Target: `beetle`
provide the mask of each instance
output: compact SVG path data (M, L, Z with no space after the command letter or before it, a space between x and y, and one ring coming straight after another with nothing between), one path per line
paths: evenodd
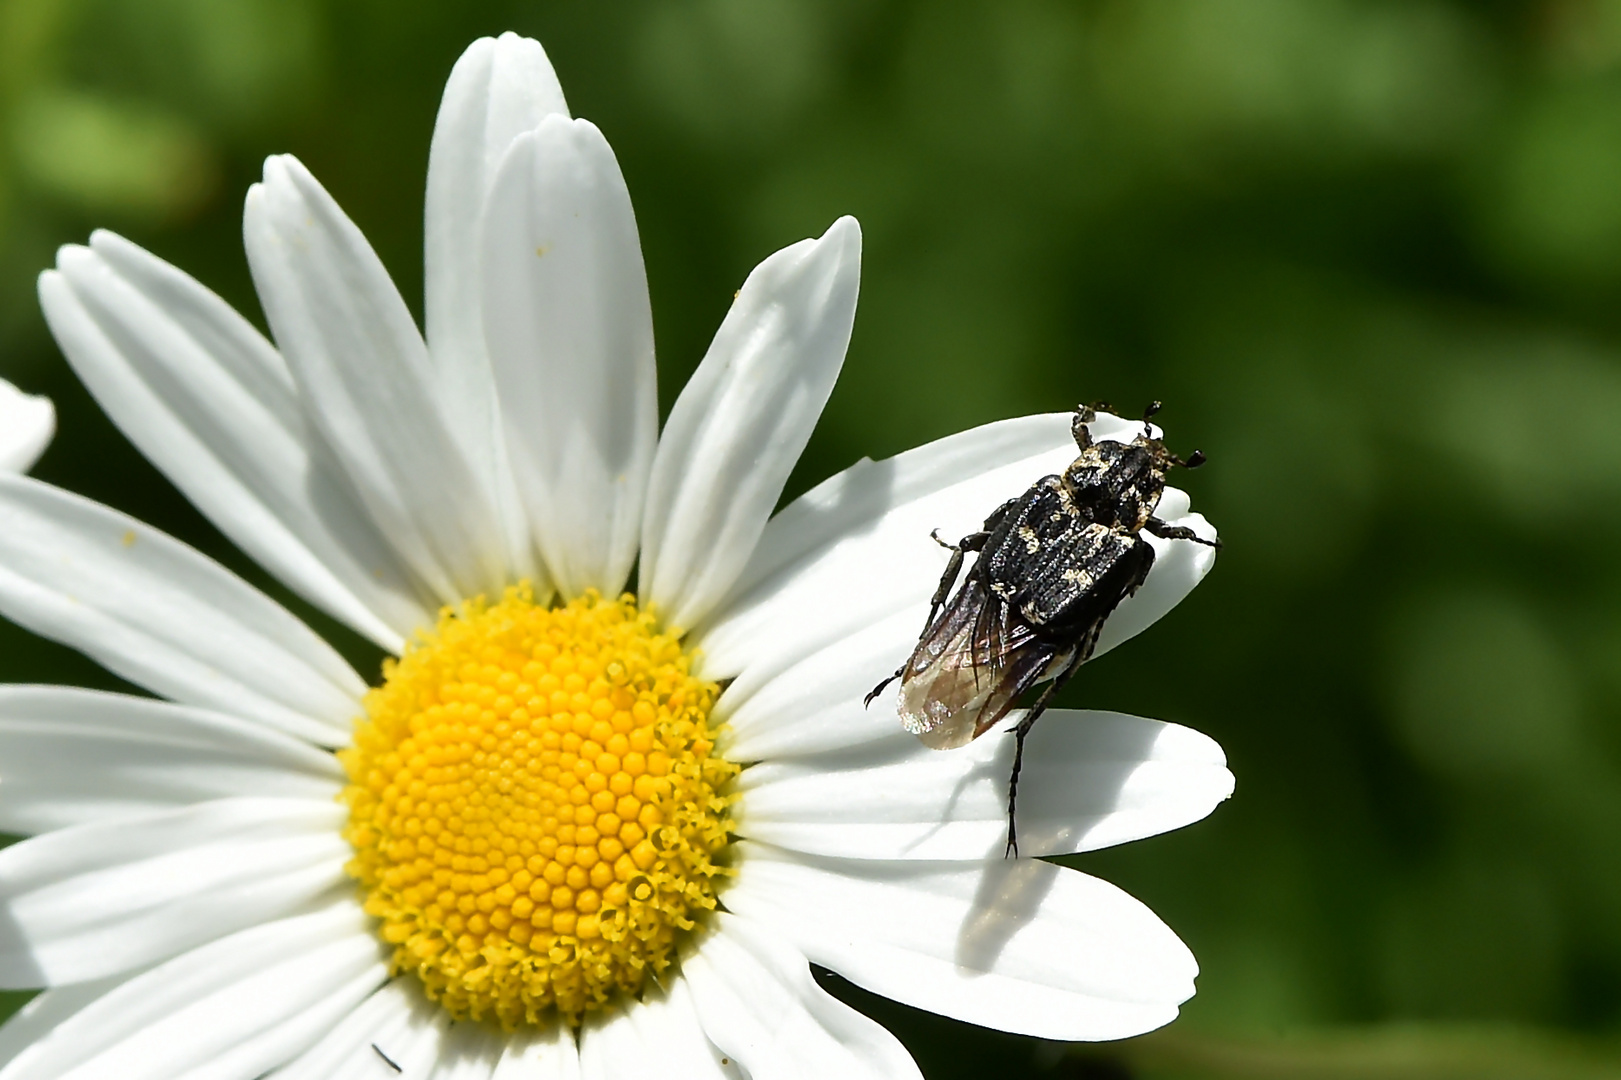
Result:
M1143 431L1130 441L1092 440L1089 428L1101 406L1078 406L1070 428L1080 453L1061 475L1047 475L993 511L979 530L950 545L933 534L952 553L930 605L923 632L909 660L864 698L867 705L894 679L902 680L897 712L904 727L933 749L964 746L1001 721L1025 692L1043 681L1050 682L1012 731L1016 744L1009 783L1007 856L1017 855L1016 800L1025 739L1056 693L1091 656L1107 618L1148 579L1156 554L1141 532L1220 548L1220 543L1154 517L1170 467L1197 468L1206 458L1197 450L1184 460L1171 453L1147 422L1161 407L1154 401L1143 414ZM964 575L963 566L967 552L979 555ZM950 595L960 575L963 585Z

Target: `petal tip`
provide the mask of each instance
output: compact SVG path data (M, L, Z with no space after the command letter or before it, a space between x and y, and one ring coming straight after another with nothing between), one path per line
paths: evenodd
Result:
M58 248L56 259L56 270L70 278L76 273L83 273L101 261L91 248L80 244L65 244Z
M90 235L88 245L92 250L100 251L108 248L122 250L136 246L120 235L106 228L97 228Z
M494 48L512 57L532 61L537 59L545 64L546 70L550 72L551 66L541 42L536 39L508 29L493 39Z
M289 153L266 156L262 172L263 184L269 186L293 185L298 186L310 176L308 170L297 157Z
M36 290L43 304L51 294L67 286L65 279L59 269L49 268L39 272L36 281ZM58 259L60 264L61 255L59 251Z
M863 236L861 226L858 219L852 215L845 214L841 216L832 223L824 234L823 240L835 239L847 244L854 244L859 248Z
M476 60L493 50L496 46L498 38L486 35L475 39L467 45L459 56L455 66L459 67L463 64ZM507 31L499 36L502 40L514 32Z

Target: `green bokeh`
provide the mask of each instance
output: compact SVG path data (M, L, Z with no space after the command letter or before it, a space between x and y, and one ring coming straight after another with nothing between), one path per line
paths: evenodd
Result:
M1135 406L1159 397L1173 445L1211 455L1187 486L1228 544L1211 579L1150 633L1087 668L1062 700L1175 720L1213 734L1229 752L1239 790L1209 821L1163 838L1071 860L1144 898L1201 958L1200 992L1169 1031L1079 1054L926 1016L827 981L900 1032L931 1078L1028 1074L1078 1077L1621 1077L1621 504L1621 2L1352 0L675 0L452 4L391 0L0 0L0 374L57 398L62 431L37 473L155 522L268 586L111 428L78 387L47 336L31 290L57 245L111 226L192 272L258 320L239 240L239 202L267 153L296 152L356 219L418 309L423 174L436 99L450 65L472 37L514 28L544 41L578 114L596 121L616 147L635 201L651 282L666 409L754 262L852 212L866 230L862 302L848 364L790 493L850 463L1001 417L1101 398ZM85 659L0 626L0 679L114 684ZM367 671L377 655L314 615Z

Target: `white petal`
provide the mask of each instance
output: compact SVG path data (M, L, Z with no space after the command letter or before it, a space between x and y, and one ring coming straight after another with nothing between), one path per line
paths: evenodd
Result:
M864 695L895 670L896 658L910 655L925 617L927 608L912 607L850 632L806 656L786 658L786 668L766 678L756 678L751 670L736 680L721 697L714 716L727 725L722 736L727 757L739 762L762 761L849 750L863 743L890 739L901 728L895 714L896 686L892 685L868 707ZM1123 606L1105 625L1105 638L1123 639L1148 625L1139 621L1127 634L1115 630L1119 619L1139 620L1145 609L1134 601L1150 595L1162 615L1209 567L1208 548L1187 542L1162 540L1149 536L1148 541L1165 551L1149 580L1128 609ZM1207 535L1203 517L1186 515L1174 519Z
M668 994L655 988L646 993L642 1001L629 1003L621 1010L588 1014L580 1033L580 1067L583 1080L618 1080L629 1077L666 1077L672 1080L723 1080L737 1071L720 1064L721 1055L705 1036L685 982L677 979Z
M507 1037L505 1049L491 1080L580 1080L579 1056L573 1030L556 1022L543 1029L525 1028Z
M338 834L346 813L340 805L306 800L237 798L60 830L18 843L0 852L0 987L23 988L95 979L170 956L221 935L287 913L342 881L344 864L352 853Z
M699 628L692 641L704 654L704 676L715 679L737 677L719 703L718 717L739 709L744 700L794 663L855 632L905 611L920 631L949 554L929 536L935 529L948 541L977 530L987 515L1043 476L1060 472L1077 454L1069 433L1071 414L1048 414L999 422L954 435L881 462L863 461L816 487L770 520L748 568L709 626ZM1189 591L1209 565L1208 548L1190 541L1150 541L1169 548L1137 595L1122 602L1106 626L1097 655L1149 625ZM1140 424L1102 415L1092 429L1096 438L1128 437ZM1168 506L1186 508L1185 495L1167 488ZM891 670L903 662L916 638L890 657ZM1177 518L1199 528L1203 518Z
M470 45L453 68L441 102L430 151L427 184L425 244L426 339L436 377L437 397L455 436L497 496L511 559L521 575L533 577L533 551L527 522L512 478L483 330L479 224L495 171L512 141L551 114L569 115L562 90L540 43L509 32L497 39L483 38Z
M724 914L713 915L714 930L682 964L698 1014L709 1040L751 1076L776 1080L838 1078L884 1080L921 1076L905 1048L886 1029L825 993L812 979L806 959L780 936L748 918Z
M12 384L0 378L0 472L25 472L36 462L50 441L55 431L55 409L48 397L24 394Z
M512 464L542 554L558 588L569 598L593 587L611 597L621 588L635 559L643 499L657 435L656 379L651 318L644 267L629 196L612 151L595 125L554 114L513 143L497 172L484 219L483 310L486 340L501 402Z
M995 1029L1060 1040L1116 1040L1159 1027L1175 1017L1178 1004L1192 995L1198 966L1184 945L1148 908L1110 884L1046 862L1019 858L946 863L827 859L746 843L739 845L740 873L725 895L728 907L788 938L812 960L877 993L909 1005Z
M431 1074L432 1080L490 1080L502 1056L505 1040L502 1031L477 1023L455 1025L448 1032L439 1049L437 1063Z
M250 188L243 225L250 263L269 323L298 384L312 421L377 525L404 560L441 601L451 604L482 591L496 593L508 582L504 538L492 496L454 438L434 396L434 377L424 344L402 299L366 239L297 159L283 156L266 159L263 182Z
M854 322L860 270L861 233L854 218L840 218L819 240L804 240L767 258L748 276L703 360L675 403L660 440L651 475L642 534L641 595L658 606L667 625L688 628L706 616L743 570L820 415L840 371Z
M1008 782L1015 743L1007 732L1024 715L1021 709L994 731L951 753L930 750L903 733L883 744L869 744L860 755L767 762L746 769L740 778L739 833L745 837L816 854L885 859L968 859L1001 857L1006 843ZM1018 832L1021 855L1042 856L1092 850L1168 831L1203 818L1233 790L1233 780L1220 747L1208 737L1181 726L1114 713L1054 710L1045 714L1028 736L1019 787Z
M221 299L187 275L122 238L102 230L92 237L90 249L69 245L58 252L58 270L40 276L41 303L63 352L109 417L227 536L300 595L385 647L397 651L405 635L431 620L391 547L320 453L312 454L302 405L283 358L263 336Z
M412 979L395 979L375 992L339 1022L325 1037L297 1058L269 1075L277 1080L355 1080L364 1076L382 1080L401 1075L410 1078L431 1078L450 1023L449 1014L426 998ZM398 1073L386 1063L391 1061L401 1069Z
M361 715L365 684L331 647L280 605L199 552L119 512L29 478L0 476L0 613L36 633L81 650L118 675L166 697L248 718L303 738L336 746L347 743L354 718Z
M1137 593L1120 604L1104 625L1094 655L1100 655L1148 628L1185 598L1213 567L1217 552L1212 547L1190 541L1163 539L1146 532L1139 534L1155 549L1156 559L1150 574ZM1161 518L1172 525L1188 528L1203 539L1216 540L1218 531L1200 514L1188 512L1188 495L1176 488L1167 488L1158 509Z
M237 795L334 800L345 781L334 756L260 724L219 713L133 696L57 686L0 686L0 831L25 834Z
M136 976L137 972L126 972L109 978L45 989L32 998L0 1026L0 1066L6 1065L38 1043L49 1038L56 1029L95 1002ZM0 1067L0 1077L5 1077L5 1070Z
M715 722L726 724L721 736L726 757L735 762L752 762L832 752L847 752L864 743L889 740L902 730L894 706L895 689L889 689L868 708L863 698L876 684L894 671L897 657L906 657L915 645L924 615L909 608L838 638L806 657L789 659L786 669L759 684L740 676L721 696L714 711Z
M200 1080L204 1077L252 1079L301 1052L352 1010L387 977L386 958L357 904L345 899L319 911L258 926L205 945L126 982L62 1022L0 1072L0 1080Z
M498 39L480 38L466 49L453 68L443 94L432 139L428 169L425 223L425 277L427 338L441 371L484 357L479 286L479 220L497 168L515 139L538 126L547 115L569 115L561 86L540 42L508 32Z
M963 432L879 462L865 460L832 477L789 505L769 522L745 572L709 624L695 629L694 644L704 652L704 676L717 679L742 675L727 691L731 709L789 664L857 630L902 611L915 611L918 631L948 556L929 536L937 528L948 540L975 530L989 512L1040 477L1060 470L1076 456L1067 413L1006 420ZM893 657L890 670L905 658Z

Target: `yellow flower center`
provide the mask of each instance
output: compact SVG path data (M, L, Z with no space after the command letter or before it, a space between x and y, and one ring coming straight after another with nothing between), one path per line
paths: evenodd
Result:
M366 912L382 920L379 933L394 947L393 969L417 974L428 994L457 1018L493 1017L505 1026L542 1022L552 1006L569 1022L639 988L673 961L677 937L714 904L730 824L723 790L739 769L715 755L708 717L718 688L689 674L690 658L629 595L612 602L591 593L556 609L536 605L529 587L520 585L495 604L471 601L384 666L385 684L369 693L353 747L339 754L349 777L347 838L356 852L347 869L364 886Z

